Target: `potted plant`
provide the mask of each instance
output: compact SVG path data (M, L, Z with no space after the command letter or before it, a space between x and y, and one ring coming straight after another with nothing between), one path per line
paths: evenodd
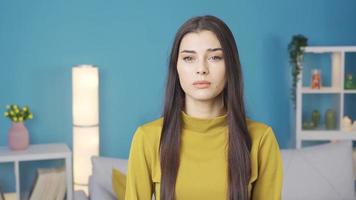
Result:
M15 104L11 104L13 105L7 105L6 107L7 111L3 114L10 119L12 123L10 129L9 127L8 140L8 144L10 149L13 150L26 150L29 144L29 134L27 129L24 124L24 121L31 119L34 117L30 111L28 106L25 106L21 108L17 105Z
M302 69L302 63L304 51L304 46L305 48L308 44L308 39L304 36L300 34L293 36L291 41L288 46L289 56L289 61L292 67L292 77L293 79L291 91L291 98L293 102L294 108L295 110L296 106L296 86L299 79L299 75Z

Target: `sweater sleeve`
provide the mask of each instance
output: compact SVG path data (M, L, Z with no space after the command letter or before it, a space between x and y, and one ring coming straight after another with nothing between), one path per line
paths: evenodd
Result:
M127 178L126 183L125 200L148 200L152 198L151 160L147 145L144 140L144 133L141 129L140 126L136 131L133 137L130 150L128 164Z
M266 131L261 140L259 145L258 156L258 178L255 183L252 192L252 200L262 200L266 199L271 200L281 200L281 195L283 175L282 158L280 151L278 143L276 139L273 131L271 127L268 127L267 131Z

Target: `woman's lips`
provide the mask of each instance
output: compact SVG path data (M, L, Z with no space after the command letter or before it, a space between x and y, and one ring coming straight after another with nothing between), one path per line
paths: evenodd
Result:
M193 83L193 86L199 89L202 89L210 87L210 84L212 84L208 81L197 81Z

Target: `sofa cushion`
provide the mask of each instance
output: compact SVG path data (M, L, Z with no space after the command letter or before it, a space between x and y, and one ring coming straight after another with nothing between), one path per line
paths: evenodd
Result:
M101 199L110 200L117 200L116 196L113 190L112 181L112 169L114 168L121 171L123 174L127 174L127 159L111 158L106 157L102 157L92 156L93 173L90 178L89 193L91 200L103 200Z
M125 198L126 180L126 175L121 172L118 170L114 168L112 170L112 181L113 189L115 193L118 200L124 200Z
M355 200L353 167L352 158L352 145L351 141L340 141L342 142L330 143L303 148L301 149L287 149L281 150L283 161L283 184L282 199L289 200L295 200L299 199L308 200L331 200L340 199Z

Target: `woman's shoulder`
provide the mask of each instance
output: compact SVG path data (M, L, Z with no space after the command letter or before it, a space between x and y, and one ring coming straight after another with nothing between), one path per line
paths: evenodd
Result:
M247 123L248 129L251 139L253 143L258 143L258 145L261 141L261 140L272 137L275 137L274 134L272 127L262 122L256 121L251 119L247 119Z
M161 117L157 119L156 119L140 125L137 129L134 137L138 138L147 142L152 142L159 141L161 133L163 121L163 118Z
M160 132L162 128L163 124L163 117L161 117L156 119L140 125L139 127L142 131L147 132L155 132L159 131Z

